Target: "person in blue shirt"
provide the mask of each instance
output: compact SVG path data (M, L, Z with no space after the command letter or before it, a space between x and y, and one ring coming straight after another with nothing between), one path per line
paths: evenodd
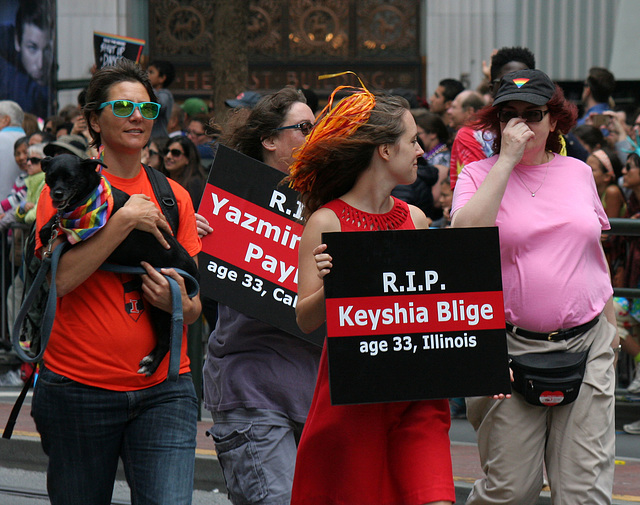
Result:
M589 72L584 84L582 96L585 112L583 116L577 121L577 126L584 124L591 124L589 118L594 114L601 114L605 111L611 110L609 101L615 88L615 80L614 76L608 69L600 67L592 67Z

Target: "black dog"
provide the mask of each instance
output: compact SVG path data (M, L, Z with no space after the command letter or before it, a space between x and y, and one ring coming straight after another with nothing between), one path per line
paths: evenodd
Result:
M53 158L43 158L42 169L45 173L45 182L49 187L53 204L58 210L58 214L68 212L85 203L100 183L102 177L96 169L100 165L105 166L98 160L83 160L76 156L67 153ZM154 267L173 268L180 268L197 279L198 275L197 267L194 261L173 235L163 231L163 235L170 245L170 249L165 249L151 233L134 229L108 258L107 262L117 264L131 266L140 266L140 261L145 261ZM149 376L154 373L169 350L171 325L171 314L149 304L151 317L157 336L157 346L141 360L139 372ZM114 206L111 216L130 199L127 193L112 187ZM49 242L55 217L40 229L40 238L43 245Z

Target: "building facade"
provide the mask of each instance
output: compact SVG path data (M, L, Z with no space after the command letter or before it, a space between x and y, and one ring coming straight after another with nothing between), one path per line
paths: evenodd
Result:
M286 84L308 85L324 94L342 81L317 81L318 75L352 69L373 89L407 88L424 97L429 96L443 77L454 77L474 89L482 80L482 60L489 60L493 49L506 46L526 46L535 53L538 66L556 80L578 88L591 66L603 66L611 69L619 80L640 80L640 66L633 63L640 51L633 51L634 42L632 21L640 15L640 3L630 0L436 0L251 0L247 36L249 47L249 80L246 89L275 90ZM211 21L215 13L209 0L118 0L111 2L92 0L57 0L57 52L59 89L58 98L60 106L74 102L80 84L89 79L93 62L92 33L97 30L146 40L145 56L170 59L178 67L178 78L171 88L178 99L190 96L208 96L215 82L210 70L209 55L214 45Z

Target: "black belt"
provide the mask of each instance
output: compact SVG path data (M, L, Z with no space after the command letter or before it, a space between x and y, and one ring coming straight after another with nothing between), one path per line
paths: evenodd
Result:
M551 341L557 341L569 339L581 334L589 330L597 323L599 316L590 321L581 325L572 328L559 330L548 333L535 332L523 329L516 326L506 321L506 329L511 332L523 337L536 340Z

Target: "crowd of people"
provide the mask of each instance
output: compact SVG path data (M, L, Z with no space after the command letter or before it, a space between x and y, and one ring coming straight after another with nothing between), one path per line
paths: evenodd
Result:
M61 300L33 402L33 414L49 459L48 487L52 503L101 503L110 497L118 459L122 459L135 503L189 503L193 474L197 404L184 344L178 382L164 381L160 373L149 378L136 373L138 355L154 336L148 312L131 310L147 303L170 311L167 274L180 284L186 324L204 314L211 329L203 371L204 404L214 418L211 434L233 504L451 503L455 500L448 433L451 417L467 417L475 429L485 477L476 483L467 503L535 503L546 471L554 500L560 503L610 503L613 482L616 363L621 355L631 364L623 385L629 394L640 394L640 299L614 297L612 287L640 288L640 238L606 236L610 218L640 218L640 111L618 110L613 100L615 79L606 68L591 68L585 80L580 111L536 64L534 55L526 48L510 47L494 51L482 85L472 91L453 78L444 78L420 108L392 92L372 92L363 87L351 88L340 103L335 93L317 118L318 99L311 90L287 87L274 93L247 91L226 101L236 112L225 125L218 125L208 103L197 97L176 101L169 90L175 74L171 63L154 59L145 70L126 60L97 71L77 101L37 124L13 101L0 99L0 228L9 229L16 222L41 226L55 213L41 167L42 158L66 154L99 159L108 182L134 196L93 239L78 245L62 257L56 282ZM572 404L555 407L531 406L521 395L344 406L330 405L327 351L229 307L188 295L183 279L170 268L160 273L147 264L141 281L98 269L101 263L132 228L151 232L162 242L162 231L174 233L196 262L202 236L215 232L197 211L218 142L278 169L305 202L305 230L300 243L298 325L310 333L324 323L324 278L331 273L332 257L320 238L323 232L366 230L499 227L508 347L510 355L565 352L586 355L580 395ZM179 228L172 231L142 165L164 174L179 207ZM12 297L20 294L20 272L10 272L15 285ZM639 421L623 426L626 433L640 434Z

